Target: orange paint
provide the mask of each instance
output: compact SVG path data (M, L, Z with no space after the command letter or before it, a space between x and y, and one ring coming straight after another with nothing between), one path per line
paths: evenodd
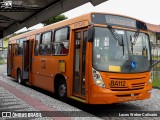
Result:
M10 61L10 64L8 64L8 68L11 68L11 77L17 78L17 70L19 69L22 71L27 72L28 77L28 81L30 84L55 93L55 80L63 78L66 82L67 86L67 96L77 100L82 101L88 104L108 104L121 102L125 102L135 100L141 100L146 99L150 97L150 93L149 92L152 88L152 84L147 85L150 78L150 74L149 72L130 74L103 72L99 71L100 75L104 82L105 87L97 86L94 82L92 72L92 62L93 64L92 57L92 47L93 43L85 41L88 28L92 22L91 19L91 13L75 18L70 19L44 27L40 29L21 34L10 39L8 43L12 45L16 43L16 40L23 38L26 38L26 46L25 52L27 56L25 58L29 61L24 63L23 59L24 55L16 55L17 50L14 46L12 50L13 54L7 56ZM49 31L53 32L52 33L52 37L50 43L41 47L44 51L46 46L48 50L47 54L42 54L34 55L35 51L36 35L38 34L42 35ZM63 47L57 42L56 44L55 41L54 32L66 27L69 28L68 36L69 34L69 42L67 43L66 39L62 39L60 38L64 38L64 35L60 36L59 39L63 40L64 46L65 48L65 44L69 44L68 50L64 50L67 52L58 53L58 47ZM123 85L122 81L125 81L125 87L112 87L111 84ZM116 26L113 27L116 28L135 31L135 29ZM101 26L105 27L108 25L94 24L94 26ZM111 83L111 80L117 80L117 83ZM14 61L13 67L11 67L11 61ZM143 32L147 33L147 30L143 30ZM24 70L24 64L27 65ZM119 67L117 71L120 72ZM77 83L75 79L77 79Z

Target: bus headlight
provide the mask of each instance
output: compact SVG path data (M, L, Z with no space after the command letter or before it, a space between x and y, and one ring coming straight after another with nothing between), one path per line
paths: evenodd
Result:
M150 73L150 79L154 80L153 79L153 68Z
M150 74L150 78L148 82L148 85L152 84L153 78L153 71L151 70Z
M105 87L104 81L103 81L99 72L94 69L92 69L93 76L94 82L95 84L101 87Z
M148 85L152 84L152 79L150 78L148 82Z

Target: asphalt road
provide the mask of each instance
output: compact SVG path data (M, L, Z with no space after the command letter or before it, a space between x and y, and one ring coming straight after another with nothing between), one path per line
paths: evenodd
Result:
M64 111L65 110L71 111L75 110L76 111L75 109L80 110L85 112L85 114L78 114L78 117L85 119L99 119L97 118L118 120L120 119L127 120L138 119L136 120L143 119L149 120L151 119L155 119L159 120L160 118L155 116L158 115L160 116L160 90L156 89L152 89L152 93L151 98L141 101L137 101L122 103L107 105L87 105L70 99L66 101L66 103L61 102L56 99L53 95L53 93L34 87L24 86L20 85L12 79L6 76L6 65L0 65L0 78L3 78L3 80L2 81L13 86L38 100L43 101L43 103L50 107L55 106L60 110ZM133 114L131 113L136 113L133 115L137 116L138 117L127 117L128 114ZM90 117L85 117L86 113L87 113L92 116ZM146 117L142 115L144 115L149 115ZM151 117L147 117L151 115L154 115ZM34 94L38 92L38 95ZM69 109L69 106L71 106L71 109ZM44 95L45 97L43 98L42 96ZM126 115L126 117L122 116L125 115ZM76 117L72 118L75 119L76 119ZM1 88L0 92L2 90ZM29 92L32 91L34 92ZM54 99L54 103L53 101Z

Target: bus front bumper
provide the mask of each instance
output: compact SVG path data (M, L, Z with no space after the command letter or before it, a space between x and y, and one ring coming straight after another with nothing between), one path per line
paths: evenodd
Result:
M151 94L152 85L149 85L145 87L146 88L140 90L124 91L112 91L109 89L99 87L96 85L95 85L91 87L91 95L89 97L88 103L91 104L108 104L117 103L130 101L141 100L145 99L150 98Z

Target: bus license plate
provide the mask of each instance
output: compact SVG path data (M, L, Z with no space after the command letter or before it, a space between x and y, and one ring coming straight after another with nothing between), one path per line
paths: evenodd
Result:
M113 87L125 87L126 86L126 82L125 81L121 81L111 80L110 86Z

